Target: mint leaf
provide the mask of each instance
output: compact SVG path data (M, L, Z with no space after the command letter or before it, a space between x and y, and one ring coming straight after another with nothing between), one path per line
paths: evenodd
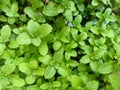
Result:
M1 44L0 42L0 55L2 55L4 51L6 46L4 45L6 44Z
M11 64L6 64L2 66L1 71L6 75L8 75L12 73L15 69L15 65Z
M97 90L98 88L99 83L96 81L95 80L87 82L86 86L87 88L87 90Z
M14 2L11 7L6 13L7 16L12 17L18 17L20 15L16 12L18 12L18 3L16 2Z
M42 89L48 89L50 85L48 84L50 83L44 83L39 87Z
M58 73L64 77L70 76L69 75L70 73L68 69L66 68L58 67Z
M64 10L64 8L60 5L58 5L54 3L49 3L48 5L44 7L43 12L44 15L49 16L55 16L63 12Z
M70 75L70 81L72 85L72 87L76 88L74 89L78 89L85 84L84 83L84 82L82 78L76 75L72 75L71 77Z
M99 4L98 1L99 0L92 0L92 4L93 6L97 6Z
M29 35L25 32L24 32L20 34L19 34L17 38L16 39L18 44L23 45L27 45L31 44L31 39Z
M73 18L72 15L72 11L70 10L66 10L64 14L64 15L68 22L72 22Z
M41 40L38 36L37 38L32 38L32 41L33 45L38 46L41 44Z
M8 41L10 36L11 36L11 30L10 26L6 25L2 27L1 34L2 38L4 42ZM7 32L7 33L6 34L6 32Z
M45 71L44 75L46 79L50 79L50 78L54 77L54 76L56 72L55 68L51 66L48 66L45 70Z
M44 56L48 53L48 47L46 42L41 42L41 43L38 49L39 49L39 53Z
M35 60L33 60L29 62L29 67L33 69L37 69L38 65L38 62Z
M53 49L56 51L60 49L62 45L63 44L59 41L54 41L53 45Z
M27 24L28 33L33 37L36 37L38 33L38 31L39 23L36 22L32 20L30 20Z
M31 70L29 68L28 63L20 63L18 68L19 68L20 71L24 73L28 73L27 74L31 73Z
M27 87L27 90L39 90L39 87L36 85L31 85Z
M24 79L22 79L18 76L16 75L14 75L10 77L10 82L11 82L13 86L17 87L21 87L25 85L25 83Z
M86 64L90 62L90 60L89 56L86 55L84 56L80 59L80 62Z
M112 86L114 90L118 90L120 87L120 83L119 85L120 80L120 76L115 74L111 74L107 77L109 78L109 82Z
M55 87L60 87L61 85L62 84L58 81L54 81L53 83L52 81L52 86Z
M113 70L113 68L111 64L109 63L104 63L100 65L98 69L99 72L103 74L108 74L112 72Z
M28 85L29 84L33 84L34 83L36 78L34 77L36 76L27 76L25 79Z
M38 29L38 34L39 32L40 37L44 37L51 33L52 31L52 26L46 23L47 24L41 24Z

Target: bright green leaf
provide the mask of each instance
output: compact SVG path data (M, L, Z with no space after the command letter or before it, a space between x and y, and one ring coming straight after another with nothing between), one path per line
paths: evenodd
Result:
M10 81L13 85L13 86L17 87L21 87L25 85L25 83L24 79L22 79L18 76L13 75L10 79Z
M44 83L39 87L42 89L48 89L50 85L48 84L50 83Z
M29 62L29 67L33 69L36 69L38 66L38 62L35 60L33 60Z
M92 0L92 4L93 6L97 6L99 4L98 1L99 0Z
M58 5L54 3L49 3L48 5L44 7L43 12L44 15L49 16L55 16L63 12L64 10L63 6Z
M66 10L64 14L64 15L68 22L72 22L73 19L72 12L71 10Z
M98 88L98 84L100 84L96 81L95 80L87 82L86 86L87 90L97 90Z
M63 44L59 41L54 41L53 45L53 49L56 51L60 49L62 45Z
M48 53L48 47L46 42L41 42L40 46L39 47L39 53L44 56Z
M38 32L40 36L40 37L44 37L51 33L52 31L52 26L46 23L47 24L41 24L38 29L39 29Z
M73 88L77 89L84 85L84 81L83 80L80 76L74 75L73 74L70 78L70 83L71 81L72 87L75 87Z
M40 86L34 85L29 85L31 86L27 86L27 90L40 90L39 87Z
M2 55L4 51L6 46L4 45L6 44L1 44L0 42L0 55Z
M112 74L108 76L108 77L110 81L111 86L112 84L113 90L119 90L120 88L120 83L119 85L120 80L120 76L115 74Z
M11 64L6 64L2 66L1 71L6 75L8 75L12 73L15 69L15 65Z
M41 40L40 37L36 37L38 38L32 38L32 41L33 45L38 46L41 44Z
M17 38L16 39L18 44L22 45L26 45L31 44L31 39L29 35L25 32L24 32L20 34L19 34Z
M80 60L80 62L86 64L90 62L90 59L88 55L83 56Z
M98 69L99 72L103 74L108 74L112 72L113 70L113 66L109 63L104 63L100 65Z
M28 85L29 84L33 84L34 83L36 78L34 77L36 76L27 76L25 79Z
M1 35L4 41L7 41L8 39L11 35L11 30L10 26L6 25L4 26L3 26L1 31ZM7 32L7 33L6 34L6 32Z
M48 79L54 77L54 76L56 72L55 68L51 66L48 66L45 70L45 71L44 75L46 79Z
M38 33L38 29L39 25L38 23L32 20L30 20L27 24L28 33L33 37L36 37Z

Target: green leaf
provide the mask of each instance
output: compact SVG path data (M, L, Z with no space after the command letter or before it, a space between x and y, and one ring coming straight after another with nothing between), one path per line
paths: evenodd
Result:
M39 13L36 13L34 9L31 7L26 7L24 10L25 14L27 14L31 19L36 20L39 22L43 22L42 23L46 21L43 15ZM35 2L33 0L31 1ZM33 4L34 4L34 3L33 2Z
M29 0L32 5L32 7L36 9L37 8L39 8L43 6L43 2L39 0Z
M67 20L68 22L72 22L73 19L72 12L71 10L66 10L64 14L63 14Z
M68 6L66 7L72 11L76 11L75 3L72 1L68 1L66 6Z
M28 63L20 63L18 67L21 72L29 74L30 73L31 73L30 69L29 68Z
M41 62L46 65L48 65L50 60L51 60L51 56L49 55L44 55L46 56L41 56L38 58L39 62Z
M12 17L8 17L8 23L10 24L14 24L16 20L16 18Z
M105 18L111 14L112 10L111 8L107 8L104 13L104 16Z
M87 33L86 32L82 32L79 36L78 34L78 41L81 41L87 39Z
M0 16L0 22L7 22L7 18L5 16L1 15Z
M61 50L55 52L53 56L53 60L58 61L56 62L61 62L62 61L64 56L63 55L64 50L63 49L59 49Z
M53 81L55 82L52 82L52 86L55 87L60 87L61 86L61 82L57 81Z
M96 16L101 19L103 18L103 16L102 12L98 12L97 11Z
M0 42L0 55L2 55L4 51L6 46L4 45L6 44L1 44Z
M46 79L50 79L50 78L54 77L54 76L56 72L55 68L51 66L48 66L45 70L45 71L44 75Z
M20 34L19 34L17 38L16 39L18 44L23 45L27 45L31 44L31 39L29 35L25 32L24 32Z
M29 85L31 86L27 86L27 90L40 90L38 86L36 85Z
M79 28L80 26L80 24L82 20L82 16L81 15L77 15L74 20L73 23L75 27Z
M44 56L48 53L48 47L46 42L41 42L40 46L39 47L39 53Z
M51 33L52 31L52 26L46 23L47 24L41 24L38 29L39 29L38 32L40 36L40 37L44 37Z
M86 64L90 62L90 59L88 55L84 55L79 61L82 63Z
M86 86L87 90L97 90L98 88L99 83L96 81L95 80L87 82Z
M38 62L35 60L33 60L29 62L29 67L33 69L37 69L38 65Z
M38 38L32 38L32 41L33 45L38 46L40 46L41 42L41 41L40 37L36 37Z
M34 83L36 78L34 77L36 76L34 76L30 75L32 76L27 76L25 79L27 84L33 84Z
M8 41L10 36L11 36L11 30L10 26L6 25L4 26L3 26L1 31L1 35L4 41L4 42ZM6 32L7 32L7 33L6 34Z
M72 61L68 61L68 64L73 67L77 67L79 64L76 60L70 60Z
M10 83L11 82L13 86L18 87L22 87L26 84L25 83L24 79L21 79L19 76L15 75L17 76L13 75L10 79Z
M32 74L32 75L36 75L43 76L45 71L45 68L41 67L38 67L36 71L35 69Z
M84 81L83 80L80 76L75 75L71 75L73 76L70 76L70 81L72 85L72 88L73 86L76 90L77 89L84 85Z
M15 65L11 64L6 64L2 66L1 71L6 75L8 75L12 73L15 69Z
M59 41L54 41L53 45L53 49L56 51L60 49L62 45L63 44Z
M93 70L91 71L98 72L98 70L100 63L95 61L91 61L90 64L90 68Z
M74 28L71 28L71 33L74 40L77 41L78 39L78 30Z
M93 56L96 60L97 59L102 58L100 57L104 56L105 52L106 54L106 49L100 49L98 48L94 51Z
M48 83L44 83L39 87L42 89L48 89L50 86L50 84Z
M43 12L44 15L49 16L55 16L63 12L64 10L63 6L53 3L48 3L48 5L44 7Z
M95 26L92 26L90 29L94 34L99 35L100 33L99 32L99 28Z
M115 74L112 74L108 76L110 84L112 85L113 89L114 90L119 90L120 88L120 83L119 85L120 80L120 76Z
M65 77L69 76L70 72L69 69L61 67L58 67L58 73L64 77Z
M98 69L99 73L106 74L108 74L112 72L113 70L113 66L109 63L104 63L100 65Z
M114 38L115 35L113 30L107 30L105 31L101 34L105 37L106 36L110 38Z
M30 20L27 24L28 33L33 37L36 37L38 34L38 27L40 26L39 23L36 22L32 20Z
M9 48L17 48L19 46L16 40L13 40L9 41Z
M84 3L81 3L77 4L77 7L79 11L83 12L85 10L85 6Z
M99 4L98 0L92 0L92 4L93 6L97 6Z
M18 3L16 2L14 2L10 8L6 13L7 16L12 17L18 17L20 15L16 12L18 12Z

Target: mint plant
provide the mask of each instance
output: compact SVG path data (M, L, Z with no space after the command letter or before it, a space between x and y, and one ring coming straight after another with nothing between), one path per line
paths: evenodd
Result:
M0 0L0 90L119 90L120 88L120 35L120 0Z

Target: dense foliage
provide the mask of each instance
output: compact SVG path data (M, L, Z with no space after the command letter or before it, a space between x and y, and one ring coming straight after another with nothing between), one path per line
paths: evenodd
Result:
M0 90L120 90L120 0L0 0Z

